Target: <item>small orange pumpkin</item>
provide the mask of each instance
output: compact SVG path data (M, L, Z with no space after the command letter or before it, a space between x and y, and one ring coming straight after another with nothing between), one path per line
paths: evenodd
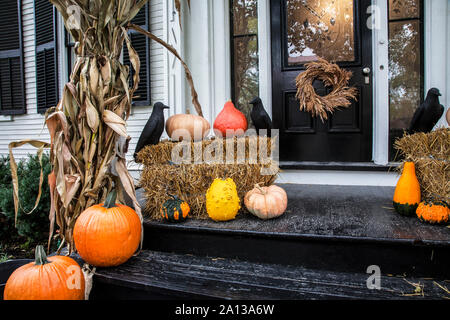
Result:
M421 194L420 187L415 171L415 166L413 162L405 162L402 174L397 184L394 195L393 201L393 205L397 213L407 216L413 216L421 200Z
M78 218L75 224L73 235L76 248L79 254L83 260L92 265L100 267L107 267L120 265L128 260L136 251L140 243L142 226L140 218L134 210L127 206L115 203L116 197L116 192L114 189L108 196L104 204L95 205L85 210Z
M251 190L245 195L244 200L245 205L249 212L258 217L265 220L275 218L280 216L286 211L287 205L287 195L284 189L275 185L272 185L268 187L261 187L257 184L254 189Z
M416 211L417 216L421 221L433 224L444 224L448 223L450 214L450 210L448 204L440 201L427 200L420 203Z
M191 114L178 114L170 117L166 122L166 130L167 134L171 137L171 139L176 141L189 140L200 141L206 137L210 129L210 123L203 117Z
M81 269L75 260L69 257L63 256L53 256L47 258L43 246L37 246L35 253L35 261L27 264L17 269L12 273L7 282L5 287L4 296L4 300L85 300L85 280Z

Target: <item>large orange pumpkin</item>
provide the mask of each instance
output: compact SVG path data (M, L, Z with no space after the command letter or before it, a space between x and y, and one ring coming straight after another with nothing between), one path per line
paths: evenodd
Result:
M141 235L141 220L135 211L131 208L127 206L115 203L116 196L116 192L114 189L108 196L104 204L95 205L85 210L78 218L75 224L73 235L76 248L83 260L92 265L100 267L107 267L120 265L128 260L136 251L140 243Z
M189 140L200 141L206 137L210 129L210 123L203 117L191 114L178 114L170 117L166 122L166 132L172 139L176 141Z
M229 136L236 136L243 135L247 129L248 125L245 115L237 109L231 101L228 101L224 106L222 110L218 115L215 120L214 125L214 130L216 135L220 135L223 137L227 137L227 130Z
M74 259L64 256L58 256L46 257L44 248L41 246L37 246L35 254L35 261L27 264L17 269L12 273L7 282L5 287L4 296L4 300L85 300L85 280L81 269Z
M287 195L284 189L275 185L272 185L268 187L261 187L257 184L254 189L250 190L244 197L244 202L247 209L254 215L264 220L269 219L275 218L281 216L285 211L287 207Z

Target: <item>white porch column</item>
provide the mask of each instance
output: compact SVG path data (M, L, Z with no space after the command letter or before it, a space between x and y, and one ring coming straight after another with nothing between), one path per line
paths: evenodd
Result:
M424 18L425 22L425 82L425 95L430 88L435 87L441 91L442 95L439 100L447 110L450 106L450 64L449 60L450 52L450 0L425 0L425 14ZM438 122L437 126L446 125L445 116Z
M170 115L185 113L185 79L184 70L179 60L171 53L165 50L165 57L164 61L166 66L167 78L167 94L168 106L170 106ZM184 55L184 39L179 21L179 16L176 10L175 5L173 0L163 0L163 16L167 22L164 25L164 33L168 43L174 47L182 58ZM187 8L182 7L182 10L186 10ZM184 16L181 22L184 22Z
M366 26L372 28L373 32L373 99L374 106L373 117L373 160L375 164L386 165L389 161L389 69L389 54L388 15L388 5L386 0L372 0L372 6L367 10L371 15L372 21Z
M183 14L184 18L184 30L181 32L185 39L185 60L191 70L195 86L197 91L204 116L210 122L212 127L215 118L222 108L225 102L231 98L230 63L230 56L228 6L228 1L222 0L197 0L191 2L191 11L185 9ZM185 104L190 107L191 112L195 114L195 110L192 104L189 85L185 84Z

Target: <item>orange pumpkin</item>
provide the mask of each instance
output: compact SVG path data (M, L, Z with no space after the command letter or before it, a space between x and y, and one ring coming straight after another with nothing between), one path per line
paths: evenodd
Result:
M275 185L272 185L268 187L260 187L259 185L255 185L255 188L251 190L245 195L244 200L245 205L249 212L258 217L265 220L275 218L281 216L285 211L287 207L287 195L284 189Z
M219 113L215 120L214 125L214 130L217 136L227 137L227 130L228 132L228 136L239 136L244 134L247 129L248 125L245 115L237 109L231 101L228 101L224 106L223 110Z
M440 201L427 200L420 203L416 211L417 216L421 221L433 224L445 224L449 222L450 216L450 210L448 204L444 202Z
M92 265L100 267L107 267L120 265L128 260L136 251L140 243L141 235L141 220L135 211L131 208L127 206L119 204L115 204L116 192L114 189L108 196L104 204L95 205L85 210L78 218L75 224L73 235L76 248L83 260Z
M171 137L171 139L176 141L189 140L199 141L203 139L207 136L210 129L210 123L203 117L191 114L178 114L170 117L166 122L166 130L167 134Z
M42 246L37 246L35 253L35 261L27 264L17 269L12 273L7 282L5 287L4 296L4 300L85 300L85 280L81 269L74 259L69 257L61 256L46 257L45 251Z
M413 216L416 212L417 207L421 200L421 194L420 187L415 171L415 166L413 162L405 162L402 174L397 184L394 195L393 201L393 205L397 213L407 216Z

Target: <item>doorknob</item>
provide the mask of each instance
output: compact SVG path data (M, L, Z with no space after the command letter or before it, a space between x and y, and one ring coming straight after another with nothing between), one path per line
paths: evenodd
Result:
M362 71L365 77L364 76L365 82L365 84L370 84L370 78L369 76L371 72L371 69L368 67L364 67Z

